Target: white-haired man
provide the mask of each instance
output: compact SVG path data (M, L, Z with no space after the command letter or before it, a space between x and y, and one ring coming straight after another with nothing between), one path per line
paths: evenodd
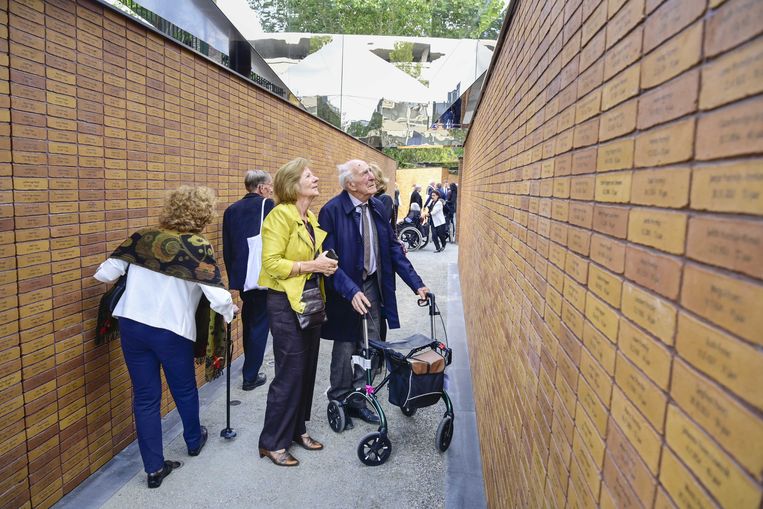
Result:
M267 172L260 170L250 170L245 175L244 182L247 193L243 198L233 203L225 210L223 218L223 256L228 276L230 289L238 290L243 303L241 316L243 329L244 364L242 369L243 379L242 390L249 391L266 383L266 374L259 371L262 365L269 329L266 301L267 290L253 286L256 281L253 277L247 277L250 262L262 262L249 259L249 240L260 234L261 221L274 208L272 178Z
M399 328L395 291L395 272L422 299L426 298L428 290L405 255L395 236L390 222L384 217L382 203L373 196L376 191L375 178L368 163L361 160L352 160L338 166L340 187L344 190L328 202L319 212L319 223L327 235L323 245L324 249L334 249L339 258L338 269L325 285L327 320L323 327L321 337L334 341L330 377L329 400L342 400L357 387L363 385L363 371L356 366L354 371L350 359L361 347L361 315L368 313L369 339L384 340L387 328ZM365 401L358 398L348 403L347 415L372 423L379 423L379 417L365 406ZM353 427L352 420L348 419L347 429Z

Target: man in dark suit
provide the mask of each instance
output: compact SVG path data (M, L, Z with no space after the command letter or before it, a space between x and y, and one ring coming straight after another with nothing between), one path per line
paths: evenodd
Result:
M383 215L381 202L373 196L376 191L375 179L367 162L352 160L339 166L339 182L344 190L328 202L319 212L319 224L328 233L323 245L324 249L334 249L338 256L338 271L325 282L327 320L323 327L321 337L334 341L330 375L329 400L340 400L364 383L364 371L351 363L351 355L358 354L362 345L362 315L368 313L369 339L383 340L386 335L386 328L400 328L395 293L395 273L399 275L408 286L422 299L426 298L428 290L406 257L394 234L391 224ZM366 407L364 400L353 400L347 409L347 417L356 417L371 423L379 423L379 417ZM349 418L347 428L354 426Z
M249 241L260 234L261 222L274 206L271 197L273 193L272 179L268 173L260 170L249 170L244 181L247 193L243 198L230 205L224 212L223 221L223 255L231 290L238 290L243 303L241 313L243 332L244 359L242 389L248 391L264 384L267 379L265 374L259 371L262 365L269 329L268 317L266 310L266 290L256 287L252 277L246 278L249 267Z
M420 192L422 187L416 183L410 197L409 206L409 213L410 211L410 204L417 203L419 207L419 210L421 210L423 204L422 199Z

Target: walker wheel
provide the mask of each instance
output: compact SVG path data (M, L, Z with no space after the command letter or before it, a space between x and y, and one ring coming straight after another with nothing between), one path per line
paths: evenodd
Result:
M340 433L345 429L346 419L344 410L341 404L335 400L331 400L327 407L327 416L330 427L335 432Z
M414 407L412 408L413 407L402 406L404 407L400 407L401 411L405 416L410 417L411 417L416 414L416 413L418 409Z
M365 436L360 442L357 449L357 454L362 463L368 466L379 466L386 462L390 455L392 450L391 443L386 434L387 433L373 432Z
M446 415L441 421L436 432L435 443L436 447L439 451L444 452L448 449L452 439L454 426L452 416Z

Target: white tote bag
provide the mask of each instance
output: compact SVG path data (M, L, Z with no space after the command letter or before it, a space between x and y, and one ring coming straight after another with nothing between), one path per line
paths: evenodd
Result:
M262 262L262 226L264 219L264 214L265 198L262 198L262 204L260 222L260 232L255 236L247 239L248 245L248 256L246 277L243 290L246 291L254 289L267 289L257 284L261 270Z

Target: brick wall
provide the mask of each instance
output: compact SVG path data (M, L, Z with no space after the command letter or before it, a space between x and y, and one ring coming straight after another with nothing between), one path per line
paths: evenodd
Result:
M761 506L763 466L763 158L763 1L749 0L518 0L466 145L461 191L461 270L485 478L490 507L700 507L757 508Z
M274 172L281 164L297 156L308 156L321 178L321 198L312 206L315 211L338 190L334 165L354 156L379 162L394 181L395 162L193 53L95 2L65 0L0 1L0 422L0 507L49 507L134 439L129 380L118 344L95 347L93 330L98 299L107 287L91 278L99 263L133 230L155 223L164 192L186 182L214 187L220 198L220 210L243 195L243 173L252 166ZM216 221L205 232L220 253L220 221ZM162 402L163 413L173 406L166 390Z
M421 168L399 169L396 172L396 181L400 190L400 211L399 215L400 221L407 214L410 206L410 199L413 184L419 184L422 188L420 192L424 201L427 188L430 182L441 183L447 181L455 181L455 176L451 176L446 168L434 167L423 167ZM394 190L394 185L389 188Z

